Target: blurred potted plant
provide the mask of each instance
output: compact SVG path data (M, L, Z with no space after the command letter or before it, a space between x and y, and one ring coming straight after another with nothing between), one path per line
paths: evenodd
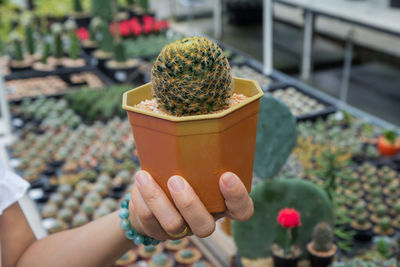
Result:
M385 131L378 139L378 149L381 155L391 157L396 155L400 150L400 139L395 131Z
M30 69L31 65L31 61L24 57L22 37L15 31L10 34L10 39L14 50L13 53L13 57L9 64L11 71L20 71Z
M101 68L105 67L104 66L106 61L111 59L113 56L113 48L114 50L113 42L113 38L110 32L110 28L108 22L102 19L99 28L99 38L98 40L99 44L99 48L93 52L93 56L97 61L97 65Z
M128 77L128 75L132 72L138 67L139 63L138 59L128 59L126 53L126 49L121 37L121 27L116 18L112 24L114 30L113 32L114 38L114 42L113 59L106 62L105 67L106 69L114 79L120 82L125 82ZM116 14L117 6L117 2L113 0L113 13Z
M80 27L88 27L90 20L90 16L89 12L85 12L84 9L82 2L82 0L74 0L72 1L73 5L73 12L72 10L71 16L76 22L79 28Z
M49 60L48 60L51 54L51 37L49 36L45 36L42 43L42 49L41 58L39 62L35 62L33 65L33 69L37 71L49 72L54 71L55 67L53 64L50 64Z
M251 185L259 102L263 94L258 84L254 81L232 78L230 66L217 44L205 38L193 37L177 41L164 47L154 65L152 73L152 82L127 92L123 95L123 108L127 111L138 150L141 167L149 172L170 198L167 182L172 175L180 175L186 178L210 212L221 212L227 209L218 185L219 175L228 170L234 172L242 179L249 192ZM157 104L161 112L153 112L137 106L139 104L144 105L149 101ZM228 105L235 93L244 95L243 101L233 106Z
M82 28L78 29L78 36L82 42L82 47L85 52L89 54L95 50L99 46L98 41L98 36L100 33L100 29L102 22L100 18L99 17L95 17L91 19L89 26L89 32L84 28Z
M337 248L333 241L334 236L332 227L327 223L322 222L316 225L313 231L312 240L307 246L307 251L308 249L310 259L311 267L325 267L329 266L332 262L337 250Z
M64 50L62 36L63 32L63 28L61 23L54 23L51 25L52 41L52 54L53 56L48 59L50 64L54 65L55 66L60 66L62 63L62 59L64 56Z
M71 68L77 68L85 66L85 62L86 63L84 59L80 58L80 47L79 40L76 34L77 25L75 21L73 20L67 20L64 25L68 35L68 58L63 58L63 63L64 67Z
M298 233L298 229L301 225L301 217L300 213L296 210L292 208L285 208L280 210L277 217L278 226L277 226L275 243L272 246L272 252L274 264L275 267L297 267L297 264L302 252L300 247L297 243Z

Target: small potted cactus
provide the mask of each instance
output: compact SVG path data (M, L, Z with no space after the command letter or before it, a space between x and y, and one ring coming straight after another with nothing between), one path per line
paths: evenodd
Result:
M357 240L362 242L369 241L370 241L372 237L371 233L372 225L368 220L368 218L367 214L363 213L359 214L358 214L356 218L351 223L351 227L357 231L356 235L353 237Z
M50 64L49 58L51 54L51 40L50 36L45 36L42 43L42 47L41 58L39 62L35 62L33 65L33 69L37 71L48 72L54 71L55 67L53 64Z
M137 146L141 167L152 175L170 198L167 182L172 175L180 175L186 178L210 212L221 212L227 209L218 185L219 177L226 171L232 171L240 177L249 192L251 187L259 105L263 92L255 81L236 78L232 78L230 66L221 49L212 41L202 37L192 37L180 40L165 46L155 62L152 72L152 82L124 93L123 98L123 107L127 112ZM234 96L243 100L231 105Z
M383 217L379 222L379 224L373 227L373 232L377 235L383 235L392 236L395 232L392 226L392 220L388 217Z
M24 30L25 40L27 55L28 61L29 59L32 63L33 62L40 59L40 55L36 53L36 42L34 34L34 24L32 18L28 17L27 17L23 19L23 26Z
M48 59L50 64L54 65L55 66L60 66L62 63L62 59L64 56L64 50L62 36L63 32L63 28L61 23L54 23L51 25L51 29L53 40L52 39L53 44L52 51L53 56Z
M110 28L107 21L101 19L101 23L99 27L99 38L98 40L99 44L99 48L93 52L93 56L96 60L96 64L101 68L105 67L105 62L113 57L113 48L114 50L113 42L113 38L110 32Z
M325 267L329 266L332 262L337 250L337 248L333 241L334 236L332 227L327 223L322 222L316 225L313 231L312 237L312 241L307 245L307 249L309 253L310 259L311 267Z
M77 26L76 22L73 20L67 20L64 25L68 35L68 58L63 58L63 63L64 67L71 68L79 68L85 66L85 62L86 63L84 59L80 58L80 49L79 40L75 32L76 32Z
M12 43L13 49L14 49L13 58L10 62L10 67L11 71L21 71L30 69L31 63L31 61L24 57L24 52L22 39L20 35L16 32L12 32L10 35L10 39Z
M278 224L277 226L275 243L273 244L271 249L272 251L274 266L277 267L297 267L297 264L302 252L300 247L297 243L298 235L298 229L301 225L301 217L300 213L296 210L291 208L285 208L280 210L277 218Z
M82 47L85 52L89 54L98 48L98 42L97 38L100 33L100 27L102 23L101 19L99 17L95 17L91 19L89 26L89 38L85 40L82 41Z
M126 49L124 44L122 41L120 32L119 25L116 18L113 23L114 29L114 39L113 60L107 61L105 66L107 70L114 79L120 82L125 82L127 79L129 74L135 70L139 66L139 61L136 59L127 59L126 53ZM114 14L116 13L116 1L113 1L114 5L113 4Z
M378 139L378 149L381 155L383 156L392 157L396 155L400 150L400 139L395 131L385 131Z
M388 208L382 203L383 204L379 204L376 208L375 213L371 216L371 220L375 223L377 224L378 223L382 220L381 219L388 215Z
M73 12L71 13L71 17L75 19L79 27L87 27L89 24L90 20L90 16L89 12L85 12L84 9L82 2L82 0L74 0L72 1L73 5Z

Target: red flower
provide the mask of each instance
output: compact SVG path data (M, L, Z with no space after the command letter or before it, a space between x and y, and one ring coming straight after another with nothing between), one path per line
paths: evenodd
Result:
M301 217L300 213L296 210L292 208L285 208L281 210L280 209L277 219L277 221L282 227L287 228L292 228L301 226Z
M128 21L124 21L119 24L119 31L121 35L121 36L125 37L130 35L131 31L130 30L129 22Z
M77 37L82 41L88 40L90 36L88 30L82 27L78 29L77 28L76 33Z

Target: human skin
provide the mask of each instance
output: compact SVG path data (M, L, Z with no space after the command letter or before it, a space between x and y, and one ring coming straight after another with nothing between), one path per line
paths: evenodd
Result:
M54 234L40 240L36 239L27 221L18 204L16 203L4 211L0 219L0 232L2 263L2 267L20 266L39 267L48 266L80 266L85 267L110 266L128 250L134 246L133 242L127 239L124 232L120 227L120 220L117 211L80 227ZM169 179L168 187L173 200L172 203L151 176L146 171L139 171L136 175L136 181L132 187L131 198L129 205L131 223L138 233L144 234L160 240L175 239L168 234L176 235L180 233L188 226L189 230L186 235L195 235L199 237L207 237L215 231L215 221L224 216L237 220L244 221L250 218L254 213L253 203L240 179L235 174L228 172L223 174L220 179L219 184L221 192L225 199L227 210L220 214L210 214L206 209L187 181L182 177L174 176Z

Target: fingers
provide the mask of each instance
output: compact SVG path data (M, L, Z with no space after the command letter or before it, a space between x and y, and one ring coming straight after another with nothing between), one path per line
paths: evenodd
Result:
M132 226L139 232L155 238L159 240L163 240L168 239L168 236L162 228L160 224L146 203L143 199L136 185L135 184L132 188L131 201L133 205L129 205L130 210Z
M138 203L142 204L138 208L138 213L142 224L146 225L146 222L152 222L157 221L164 231L175 235L180 233L186 228L186 224L183 218L159 186L154 180L151 175L144 171L139 171L136 176L137 193Z
M225 199L226 204L228 209L226 213L229 218L240 221L245 221L251 218L254 212L253 200L249 196L247 190L239 178L235 174L230 172L225 172L221 177L219 181L220 189Z
M214 219L204 206L197 195L189 184L186 180L179 176L172 176L168 181L168 187L176 206L194 234L199 237L206 237L210 235L214 232L215 228L215 223Z

